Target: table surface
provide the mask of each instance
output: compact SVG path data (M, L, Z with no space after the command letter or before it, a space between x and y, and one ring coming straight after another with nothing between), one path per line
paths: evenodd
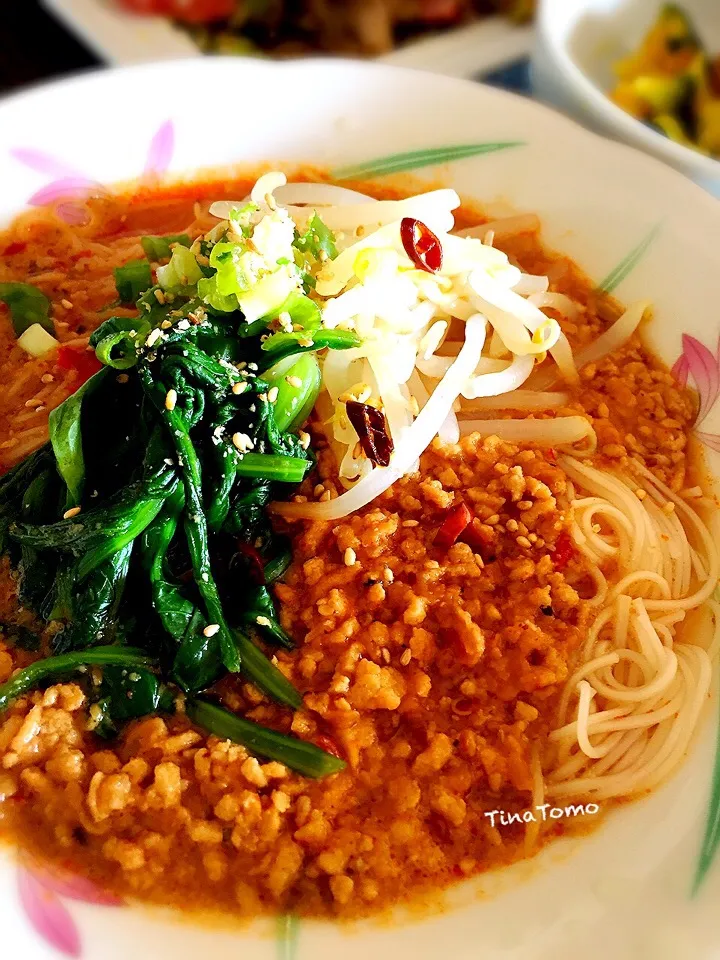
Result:
M35 0L0 0L0 95L21 89L30 85L101 65L101 61L73 36ZM521 60L480 76L477 79L520 92L529 93L528 60Z

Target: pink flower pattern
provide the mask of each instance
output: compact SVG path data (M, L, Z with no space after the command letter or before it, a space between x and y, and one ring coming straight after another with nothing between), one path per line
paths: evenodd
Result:
M89 197L107 195L109 191L102 184L58 158L37 149L19 147L11 150L11 155L25 166L39 173L54 178L30 196L27 202L30 206L39 206L56 203L56 211L61 218L71 225L82 225L88 222L89 217L87 209L83 201ZM159 127L150 142L140 183L146 184L155 182L168 170L173 156L175 135L173 122L169 119Z
M101 890L85 878L68 874L54 872L42 864L22 864L18 870L17 879L20 904L30 924L40 937L65 957L80 958L82 953L81 937L77 925L62 898L104 906L120 906L123 902L116 897Z
M672 368L672 373L682 386L687 386L690 380L697 391L699 399L699 407L694 426L696 435L700 441L713 450L720 452L720 434L709 433L698 429L715 405L720 395L720 338L715 353L694 337L688 334L682 334L682 352Z

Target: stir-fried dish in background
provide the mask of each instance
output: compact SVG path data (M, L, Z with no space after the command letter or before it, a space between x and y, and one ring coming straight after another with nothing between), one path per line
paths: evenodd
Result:
M493 12L503 12L520 21L530 18L535 0L294 0L135 0L117 0L122 6L136 13L168 16L189 27L202 48L225 53L263 51L289 56L313 51L375 55L389 51L399 43L423 33L441 30Z
M614 65L618 81L611 98L631 115L645 122L675 142L714 156L720 156L720 52L712 52L706 48L688 13L679 5L667 4L662 7L655 22L636 51Z
M638 332L652 311L644 300L624 309L590 284L571 261L542 247L538 217L524 213L492 221L464 209L452 188L384 199L326 182L287 183L282 173L266 173L256 183L179 185L160 195L102 196L21 215L1 241L2 371L9 385L0 400L1 503L0 619L0 828L24 846L140 898L249 915L280 909L315 915L367 913L532 853L564 828L524 818L525 811L581 800L598 805L643 794L667 778L685 758L708 696L720 638L720 606L712 597L720 572L720 555L705 520L712 507L688 446L696 401L644 347ZM514 816L501 830L487 816L500 807Z

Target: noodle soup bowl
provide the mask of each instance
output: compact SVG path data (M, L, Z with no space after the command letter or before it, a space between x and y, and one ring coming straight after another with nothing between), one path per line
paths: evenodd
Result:
M410 71L338 61L277 64L217 58L139 67L73 78L0 103L0 218L4 223L33 204L119 182L189 177L235 165L316 166L331 171L337 180L376 179L405 187L447 185L485 205L488 218L530 213L540 216L545 243L571 256L599 287L624 301L651 300L655 316L643 331L652 348L699 396L694 442L702 447L711 477L720 477L720 365L717 349L720 332L720 207L711 197L663 164L623 146L606 142L538 104L473 84ZM589 831L550 844L536 857L464 882L410 909L345 925L294 918L262 919L242 927L119 902L77 878L55 875L3 848L0 854L0 908L4 953L46 960L63 956L100 960L190 960L201 954L296 960L408 956L426 960L448 953L458 960L607 960L687 960L709 960L720 949L720 857L714 861L720 771L714 773L717 714L715 700L702 696L700 728L688 756L671 779L647 796L625 805L558 803L530 814L563 822L585 820ZM504 811L491 812L502 830Z

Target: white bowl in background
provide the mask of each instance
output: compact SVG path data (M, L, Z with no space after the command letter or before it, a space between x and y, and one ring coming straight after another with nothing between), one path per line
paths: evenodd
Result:
M536 94L610 136L632 144L664 160L716 195L720 197L720 162L674 142L631 116L613 103L606 94L615 81L611 64L636 48L662 5L661 0L540 0L536 46L533 57L533 83ZM693 19L710 52L720 52L720 0L682 0L681 5Z

